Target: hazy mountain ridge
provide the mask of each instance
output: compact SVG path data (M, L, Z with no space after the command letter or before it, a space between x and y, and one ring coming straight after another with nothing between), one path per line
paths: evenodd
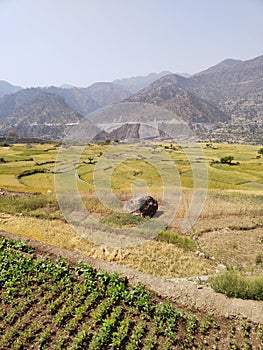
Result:
M86 115L92 112L97 109L101 108L107 105L120 102L126 98L130 96L130 93L120 86L112 83L102 82L98 82L93 84L86 88L66 87L68 88L54 87L54 86L45 88L45 91L58 95L64 98L65 102L71 107L80 113Z
M185 121L192 123L215 123L219 121L225 121L227 118L222 111L212 105L208 102L198 97L184 88L188 79L174 74L170 74L156 81L146 88L138 92L138 93L127 99L128 102L137 102L155 104L167 108Z
M200 97L212 102L218 107L233 117L244 116L250 117L247 113L247 107L248 105L256 107L256 116L254 112L251 117L262 117L263 103L262 99L263 91L263 55L247 61L226 60L214 66L187 79L186 85L185 87L196 94Z
M21 136L29 136L36 137L38 136L54 138L61 137L65 130L67 124L78 123L82 116L81 114L77 112L66 104L63 98L57 95L45 92L35 88L21 90L15 94L4 96L0 101L0 111L1 133L6 133L10 130L14 130Z
M231 139L235 142L239 140L262 143L263 109L263 55L250 60L244 61L228 59L195 75L186 78L177 74L154 73L144 77L134 77L127 79L120 79L113 82L101 82L93 84L84 89L70 86L23 89L13 86L6 82L0 82L0 94L1 86L5 86L8 94L0 98L0 133L6 133L11 129L15 129L21 135L41 137L62 138L71 123L77 123L86 115L108 105L116 105L124 101L128 102L155 105L170 111L180 119L187 122L194 131L199 135L200 139L223 140ZM126 118L123 122L127 125L119 130L120 140L123 135L129 135L128 127L132 128L135 136L139 133L135 126L131 126L130 122L141 123L138 116L132 116L130 121ZM111 123L108 119L107 112L102 114L100 123ZM137 89L144 84L148 85L134 94L130 93L132 89ZM111 133L110 138L118 139L118 135L112 130L105 133ZM10 95L12 89L21 89ZM143 119L143 113L139 116Z
M0 80L0 98L4 96L10 94L15 93L22 89L21 87L17 86L15 86L6 81Z
M160 73L151 73L145 76L138 76L127 78L118 79L113 81L113 83L121 86L131 93L135 93L142 89L146 88L148 86L155 81L167 75L172 74L172 72L167 71L163 71Z
M263 143L262 126L263 128L263 55L250 60L231 62L230 65L223 67L225 61L211 68L192 77L187 80L187 88L192 91L201 98L205 98L210 101L228 115L229 120L221 125L208 135L203 135L203 138L219 141L227 141L248 143Z

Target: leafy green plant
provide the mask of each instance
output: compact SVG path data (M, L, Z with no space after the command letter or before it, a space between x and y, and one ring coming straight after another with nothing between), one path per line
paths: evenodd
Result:
M191 345L192 347L194 340L195 334L197 330L198 324L196 316L194 314L190 314L187 319L186 322L186 333L185 340L187 345Z
M0 315L1 319L0 328L1 335L0 344L0 349L21 349L34 348L59 350L66 349L74 350L87 349L107 349L111 350L124 349L132 350L142 348L152 350L158 348L169 349L218 348L208 340L221 341L225 335L224 346L229 349L238 349L237 340L242 341L242 349L252 349L252 338L257 336L257 344L263 341L263 331L260 324L256 329L253 324L244 321L240 324L234 323L230 329L224 333L224 327L220 328L219 324L209 316L200 319L194 314L187 315L181 311L176 310L173 304L164 300L145 289L141 283L135 286L129 285L128 280L121 277L116 273L112 274L102 270L98 271L89 265L79 262L76 267L71 266L67 261L61 258L56 259L40 258L31 253L31 247L23 242L5 238L0 240L0 288L1 306Z

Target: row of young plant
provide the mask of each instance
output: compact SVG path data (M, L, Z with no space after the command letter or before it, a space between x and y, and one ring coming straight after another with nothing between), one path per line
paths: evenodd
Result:
M236 339L240 339L238 332L228 332L224 336L225 328L210 317L197 318L194 314L188 314L178 310L169 302L164 302L160 297L153 295L140 284L136 286L129 285L128 280L120 277L117 273L111 274L105 271L97 271L90 266L79 262L75 267L60 258L54 261L36 257L33 249L24 242L0 238L0 294L2 305L0 312L0 349L25 349L31 346L42 349L88 349L92 350L99 349L190 349L197 348L218 349L223 348L238 349L239 345ZM242 345L249 349L253 341L259 347L263 348L263 326L252 326L243 323Z

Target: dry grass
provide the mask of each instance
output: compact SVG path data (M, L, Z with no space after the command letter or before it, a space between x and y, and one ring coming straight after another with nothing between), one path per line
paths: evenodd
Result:
M243 268L247 271L254 273L263 273L263 229L260 227L248 230L232 230L226 227L227 228L204 233L198 238L198 242L201 248L206 252L214 256L219 261L225 264L232 266Z
M197 257L193 252L187 252L173 244L166 243L153 240L142 245L141 246L132 248L119 250L113 249L109 250L103 249L101 251L96 250L94 257L101 259L107 259L107 260L134 268L145 273L168 278L204 275L213 273L215 270L215 266L211 261L204 258Z
M260 191L256 192L215 191L209 191L207 195L200 214L193 226L189 234L198 234L204 231L210 231L216 229L221 229L227 227L245 228L255 224L256 223L262 223L262 195ZM171 223L173 229L180 231L183 220L186 216L192 199L192 191L188 190L184 190L181 197L180 205L176 214L175 218ZM196 202L196 207L201 206L201 203Z
M0 228L23 237L34 239L60 247L65 248L85 254L100 259L122 264L128 266L146 273L169 278L202 275L212 273L215 269L213 261L198 257L192 252L187 252L183 249L173 244L153 240L139 247L123 249L110 249L98 247L76 234L72 228L67 224L59 220L52 221L48 220L26 217L22 217L5 214L0 214Z
M15 175L1 174L0 177L0 186L8 190L17 191L25 191L26 189L25 185L24 185L19 181Z
M38 173L40 174L29 175L31 176L26 176L21 178L21 183L28 187L32 187L36 189L38 193L39 192L45 193L49 190L53 191L55 190L54 185L54 176L53 174L45 173ZM41 188L40 186L41 183Z
M216 145L214 150L203 145L210 177L208 193L204 201L194 203L194 209L200 209L200 214L196 219L188 235L195 237L202 250L207 254L214 255L218 262L224 262L233 265L241 265L252 271L261 271L260 258L263 249L259 241L261 228L245 231L243 230L262 223L262 180L262 159L256 159L258 146L240 145ZM201 275L215 271L211 261L199 257L177 245L164 242L151 241L141 246L119 250L98 247L81 237L67 224L60 220L53 221L22 216L2 214L0 218L0 227L15 234L35 239L102 259L119 263L153 274L169 277ZM144 152L145 159L128 158L114 167L112 174L110 169L96 174L99 180L110 177L112 193L121 200L125 201L136 195L148 193L157 198L160 204L160 208L170 215L169 229L179 234L183 222L189 213L192 197L193 180L190 176L191 169L185 153L180 150L169 150L169 155L175 162L177 170L182 174L174 186L173 172L165 161L160 160L160 155L131 146L130 151L125 145L125 154L130 155ZM19 180L15 177L26 170L40 169L35 163L56 160L57 150L51 145L34 145L30 150L24 145L17 145L11 148L0 148L1 155L11 163L0 164L0 187L16 191L39 192L45 193L50 189L54 191L54 175L50 173L30 175ZM106 146L90 145L85 149L78 164L73 164L72 171L77 167L80 177L91 185L78 181L77 188L88 211L98 219L102 219L111 214L111 208L104 204L97 198L93 184L93 173L94 165L83 163L88 161L89 157L97 161L106 150ZM178 192L179 208L168 211L167 203L162 203L162 180L156 169L160 169L165 179L166 190L169 194L165 202L175 200ZM218 164L211 166L212 159L216 160L223 156L232 154L241 163L238 167ZM76 176L62 173L63 189L68 193L75 188ZM118 148L107 161L111 165L115 164ZM195 149L190 146L186 150L196 153ZM30 157L34 158L34 162L22 160ZM46 166L52 171L52 164ZM189 222L194 220L189 216Z

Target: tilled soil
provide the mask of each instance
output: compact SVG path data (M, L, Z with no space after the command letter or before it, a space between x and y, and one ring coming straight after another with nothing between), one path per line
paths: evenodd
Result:
M95 268L104 270L112 273L118 271L123 277L127 277L132 285L140 282L148 289L163 297L171 300L180 308L203 315L210 315L217 318L224 318L227 320L233 320L233 319L250 321L254 323L263 323L263 301L243 300L242 299L230 298L222 294L214 292L212 288L202 281L202 278L181 278L169 280L162 278L146 274L124 266L99 260L80 254L43 243L35 240L22 238L4 231L0 231L0 236L12 239L19 239L27 242L36 249L35 254L44 257L55 259L59 256L67 260L75 265L80 260L87 264L91 264Z

